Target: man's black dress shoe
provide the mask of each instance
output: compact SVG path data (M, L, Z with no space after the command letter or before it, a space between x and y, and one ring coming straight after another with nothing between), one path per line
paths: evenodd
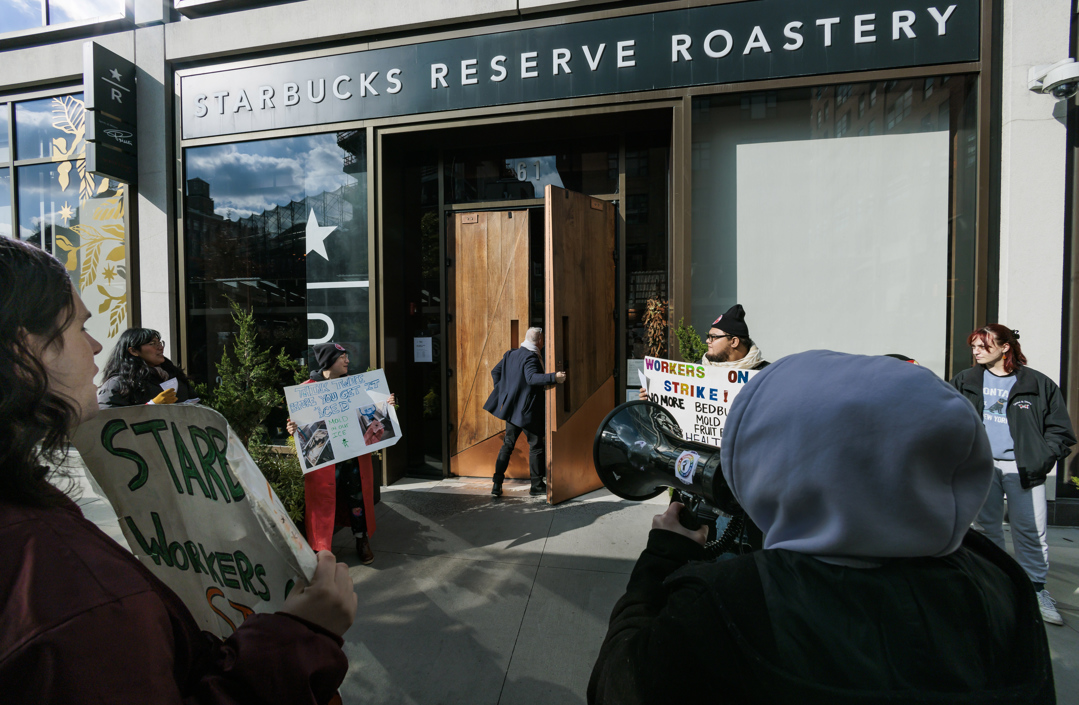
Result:
M502 487L501 483L494 483L492 487L491 494L497 497L502 495Z

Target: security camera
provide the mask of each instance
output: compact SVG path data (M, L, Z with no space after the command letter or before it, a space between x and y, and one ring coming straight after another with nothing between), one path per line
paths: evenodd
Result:
M1058 99L1067 99L1079 93L1079 66L1074 59L1068 58L1049 65L1041 65L1032 67L1028 73L1028 89L1034 92L1047 93Z

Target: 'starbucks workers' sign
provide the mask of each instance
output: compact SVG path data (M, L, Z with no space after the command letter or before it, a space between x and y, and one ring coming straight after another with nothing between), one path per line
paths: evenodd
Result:
M178 594L203 629L227 638L251 613L277 611L294 584L305 584L314 574L315 555L289 518L286 511L234 432L220 414L205 407L189 405L147 405L106 410L78 428L73 440L86 465L111 502L132 551L145 566Z
M643 375L649 400L663 407L670 412L680 426L685 440L716 446L721 446L725 421L733 399L757 371L749 370L738 370L646 357ZM687 468L686 472L692 476L692 471Z

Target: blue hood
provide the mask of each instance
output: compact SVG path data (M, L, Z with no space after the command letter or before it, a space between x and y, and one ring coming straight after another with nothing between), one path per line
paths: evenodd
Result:
M948 555L956 550L986 497L994 468L990 448L980 417L966 398L926 368L886 357L853 355L819 350L784 357L754 376L733 401L725 427L721 458L723 473L742 507L765 535L764 548L779 548L824 557L863 559Z

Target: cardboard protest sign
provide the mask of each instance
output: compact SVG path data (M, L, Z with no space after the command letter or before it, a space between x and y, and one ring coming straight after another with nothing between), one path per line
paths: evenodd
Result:
M686 440L719 447L722 441L723 427L731 404L738 393L757 371L751 370L734 370L691 363L678 362L646 356L642 380L650 400L668 410L678 423Z
M290 417L299 426L295 435L297 454L305 473L345 460L367 454L398 442L401 436L400 427L395 410L387 401L390 393L383 369L314 383L292 386L284 389Z
M87 467L112 504L125 537L137 558L182 599L202 629L227 638L250 614L276 611L294 585L307 583L313 575L317 559L243 445L220 413L204 407L189 405L143 405L105 410L80 426L72 439Z

